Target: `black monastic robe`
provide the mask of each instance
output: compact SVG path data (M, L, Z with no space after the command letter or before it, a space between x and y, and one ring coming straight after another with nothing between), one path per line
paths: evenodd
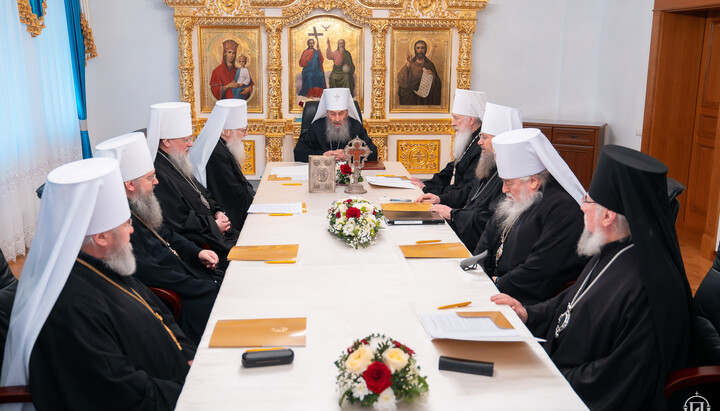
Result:
M39 410L170 410L174 408L196 349L194 344L186 338L163 305L144 285L131 276L121 276L111 270L100 261L81 252L80 257L128 292L135 290L161 318L181 345L181 350L158 318L144 305L88 268L76 262L61 292L39 334L32 350L29 365L29 385L35 407Z
M472 183L476 179L475 170L483 149L478 144L481 127L479 127L473 133L465 152L460 159L448 162L444 169L434 175L431 179L424 181L425 186L422 192L435 194L439 196L449 191L462 189L467 185ZM455 178L452 185L451 182L453 175L453 171L455 171Z
M488 249L488 256L483 263L485 272L490 276L497 276L496 285L500 292L505 293L525 304L533 304L544 301L555 295L567 283L577 278L587 260L579 257L576 252L576 246L584 227L583 214L577 202L551 177L544 190L542 199L535 203L518 218L506 237L501 256L496 266L496 253L501 244L503 228L499 225L495 214L490 220L473 254L477 254Z
M210 272L203 269L198 257L201 249L193 243L176 233L164 224L156 232L178 253L178 257L159 239L152 233L150 229L133 214L132 219L134 231L131 237L131 241L137 265L135 277L148 287L154 287L166 289L177 293L182 303L182 314L178 324L188 338L196 344L200 341L219 289L219 284Z
M311 123L306 133L299 138L294 149L294 160L300 162L308 162L308 155L321 155L328 151L345 148L347 143L328 142L326 135L326 129L327 117L323 117ZM368 135L361 123L353 118L348 116L345 120L350 122L350 140L354 139L356 136L363 140L371 151L366 161L377 161L378 152L377 148Z
M447 193L440 196L442 204L452 207L451 218L448 222L450 226L469 250L475 249L498 203L505 197L502 191L503 182L494 170L490 177L482 180L478 179L467 185L466 189L456 190L451 190ZM451 198L457 195L461 198ZM443 201L443 197L448 198ZM461 202L463 197L465 201Z
M227 264L226 258L229 250L236 244L239 232L231 227L224 235L220 230L215 220L216 212L223 211L209 191L192 176L189 178L208 201L210 208L206 207L201 201L200 197L183 175L180 174L162 152L158 151L154 164L159 183L154 190L162 208L165 223L177 233L194 242L202 248L209 248L217 253L221 261L220 266L224 268Z
M11 271L9 266L1 250L0 252L0 367L2 366L5 341L8 333L10 317L18 283Z
M586 404L592 410L658 410L665 409L663 391L666 371L658 359L659 351L650 304L638 268L637 254L634 248L628 249L608 267L608 263L619 251L631 243L626 240L611 243L604 246L600 254L590 260L575 284L551 300L526 307L528 314L527 326L536 337L545 338L544 347L555 364ZM606 267L608 268L572 310L567 327L555 338L555 332L559 317L566 311L568 303L573 299L586 277L590 275L587 285ZM668 359L663 363L674 363Z
M224 209L234 228L240 232L247 216L247 211L253 201L255 190L243 174L241 168L223 140L219 138L218 142L206 165L206 177L207 187L214 195L220 206Z

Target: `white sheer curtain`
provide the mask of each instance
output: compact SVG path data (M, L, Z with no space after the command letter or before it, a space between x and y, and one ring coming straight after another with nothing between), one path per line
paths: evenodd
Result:
M63 0L47 0L45 23L46 27L38 37L32 38L18 18L17 1L0 1L0 100L0 247L8 260L25 253L26 248L30 246L36 227L39 201L34 191L44 182L48 172L61 164L81 158L80 138L65 10Z

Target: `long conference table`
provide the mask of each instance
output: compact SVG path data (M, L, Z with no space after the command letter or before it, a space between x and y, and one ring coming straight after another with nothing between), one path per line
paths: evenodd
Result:
M248 215L237 245L300 244L296 264L267 264L261 261L234 261L230 264L177 405L177 410L339 410L335 362L353 341L373 333L381 333L400 341L414 350L423 375L428 376L429 392L424 400L398 404L399 410L575 410L587 408L511 308L490 303L489 297L497 293L496 287L480 269L465 272L459 266L459 259L406 259L398 246L425 240L460 241L447 224L431 225L389 226L380 231L373 246L355 250L328 232L327 211L333 200L350 197L341 185L332 193L309 193L307 180L300 185L282 185L289 182L268 180L274 166L296 165L300 163L269 163L254 200L257 204L303 202L307 203L307 213L288 216ZM447 341L432 343L416 314L435 311L438 306L472 300L471 306L460 309L469 311L500 310L526 339L522 342L458 342L449 349L463 350L475 358L494 362L494 375L490 377L438 370L438 361ZM258 368L243 368L240 360L245 348L209 348L210 337L217 321L223 319L279 318L284 317L307 317L306 347L293 347L295 358L293 364ZM414 199L422 193L419 189L401 189L370 186L365 182L366 194L356 195L378 204L381 197ZM380 174L409 175L399 162L386 162L384 171L362 171L366 177ZM345 404L346 409L362 409Z

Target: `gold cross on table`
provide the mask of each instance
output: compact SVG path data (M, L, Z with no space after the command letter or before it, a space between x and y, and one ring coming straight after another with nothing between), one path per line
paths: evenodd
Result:
M308 36L311 37L315 37L316 42L319 46L319 37L324 35L322 33L318 33L316 28L317 27L313 26L313 32L308 33Z

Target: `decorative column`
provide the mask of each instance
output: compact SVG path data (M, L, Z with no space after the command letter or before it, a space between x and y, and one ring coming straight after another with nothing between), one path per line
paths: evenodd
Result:
M376 146L378 150L378 161L385 161L387 158L387 136L386 127L377 127L374 123L378 120L384 120L386 117L385 109L386 105L386 83L385 79L387 70L386 63L386 39L389 22L386 18L385 19L371 20L370 25L373 43L371 71L372 75L371 96L371 113L368 122L368 129L369 135Z
M265 24L268 41L268 62L267 66L268 82L268 113L265 125L266 162L274 162L283 161L283 142L285 134L285 123L281 109L282 103L281 83L282 67L280 50L281 46L281 35L283 24L283 19L279 18L265 18Z
M193 119L197 119L195 108L193 75L194 71L192 48L192 32L194 24L192 18L188 17L174 17L176 30L178 34L179 58L179 63L178 67L179 71L180 89L181 95L180 100L190 103L191 109L191 115Z
M459 51L457 71L457 88L469 90L471 85L470 81L472 72L472 38L476 25L476 20L465 20L459 22L457 28L459 36Z

